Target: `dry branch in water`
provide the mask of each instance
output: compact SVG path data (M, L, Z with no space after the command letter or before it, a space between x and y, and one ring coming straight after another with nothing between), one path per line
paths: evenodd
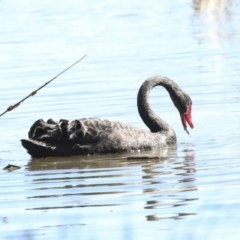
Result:
M11 111L17 107L23 102L30 97L35 95L36 93L47 85L59 76L65 72L78 63L88 55L84 55L83 57L67 68L61 72L53 78L47 82L37 89L32 92L27 96L15 104L10 106L1 114L0 113L0 117L9 111Z

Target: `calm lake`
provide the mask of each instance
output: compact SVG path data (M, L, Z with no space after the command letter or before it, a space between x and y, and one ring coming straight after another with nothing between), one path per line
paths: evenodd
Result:
M1 131L0 138L0 221L1 239L173 239L240 239L240 63L240 3L236 0L226 0L124 1L111 0L89 1L32 1L28 0L16 1L0 1L0 112L29 94L86 54L85 59L41 90L38 94L22 103L19 107L0 118ZM144 80L153 75L163 75L172 79L191 96L193 103L193 121L195 128L190 131L191 138L183 129L179 115L168 94L163 88L157 87L151 93L150 100L153 110L170 124L175 131L178 139L178 149L162 149L152 152L133 152L114 154L38 159L32 159L21 145L20 139L26 138L31 124L38 119L76 119L84 117L98 117L121 121L147 130L138 113L136 102L138 89ZM157 156L161 159L127 159L129 155L140 156L144 154ZM2 170L8 163L22 167L13 171Z

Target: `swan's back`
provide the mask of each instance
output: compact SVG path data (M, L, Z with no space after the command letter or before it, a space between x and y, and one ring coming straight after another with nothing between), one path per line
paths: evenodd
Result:
M166 144L166 134L155 134L118 121L111 121L99 118L84 118L76 120L70 122L62 119L58 123L50 119L46 122L41 119L35 122L30 129L29 134L29 140L22 140L22 144L32 156L36 157L55 156L101 153L118 152L127 151L133 149L149 149L167 145Z
M121 151L127 149L148 148L155 145L158 145L158 143L154 143L156 139L157 134L153 134L147 130L145 130L117 121L110 121L105 119L95 118L89 118L87 119L80 119L79 121L81 122L82 128L85 134L83 136L80 129L80 135L79 130L74 133L74 137L75 137L82 143L94 143L96 139L100 145L105 145L107 148ZM98 152L101 152L100 148Z

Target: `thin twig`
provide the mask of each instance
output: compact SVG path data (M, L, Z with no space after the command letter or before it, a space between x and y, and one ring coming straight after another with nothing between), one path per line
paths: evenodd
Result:
M68 70L79 62L87 56L88 55L84 55L83 57L67 68L61 72L53 78L41 86L37 89L32 92L27 96L15 104L10 106L1 114L0 113L0 117L9 111L11 111L17 107L23 102L30 97L35 95L36 93L47 85L59 76Z

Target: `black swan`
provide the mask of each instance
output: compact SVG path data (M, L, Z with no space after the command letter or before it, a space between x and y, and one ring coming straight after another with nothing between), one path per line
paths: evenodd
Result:
M23 147L27 149L28 153L33 157L65 156L72 155L118 152L140 149L150 149L167 146L172 146L176 145L176 135L172 128L164 121L154 113L150 106L148 101L150 90L156 86L162 86L167 90L175 106L179 111L184 130L187 130L187 124L192 128L194 127L191 119L192 103L191 98L183 91L179 87L175 82L166 77L159 76L155 76L147 79L142 85L139 90L137 99L138 111L143 121L148 127L150 131L140 129L117 121L113 121L97 118L84 118L72 121L61 119L58 123L51 119L45 122L41 119L35 122L30 129L28 134L29 140L21 139Z

